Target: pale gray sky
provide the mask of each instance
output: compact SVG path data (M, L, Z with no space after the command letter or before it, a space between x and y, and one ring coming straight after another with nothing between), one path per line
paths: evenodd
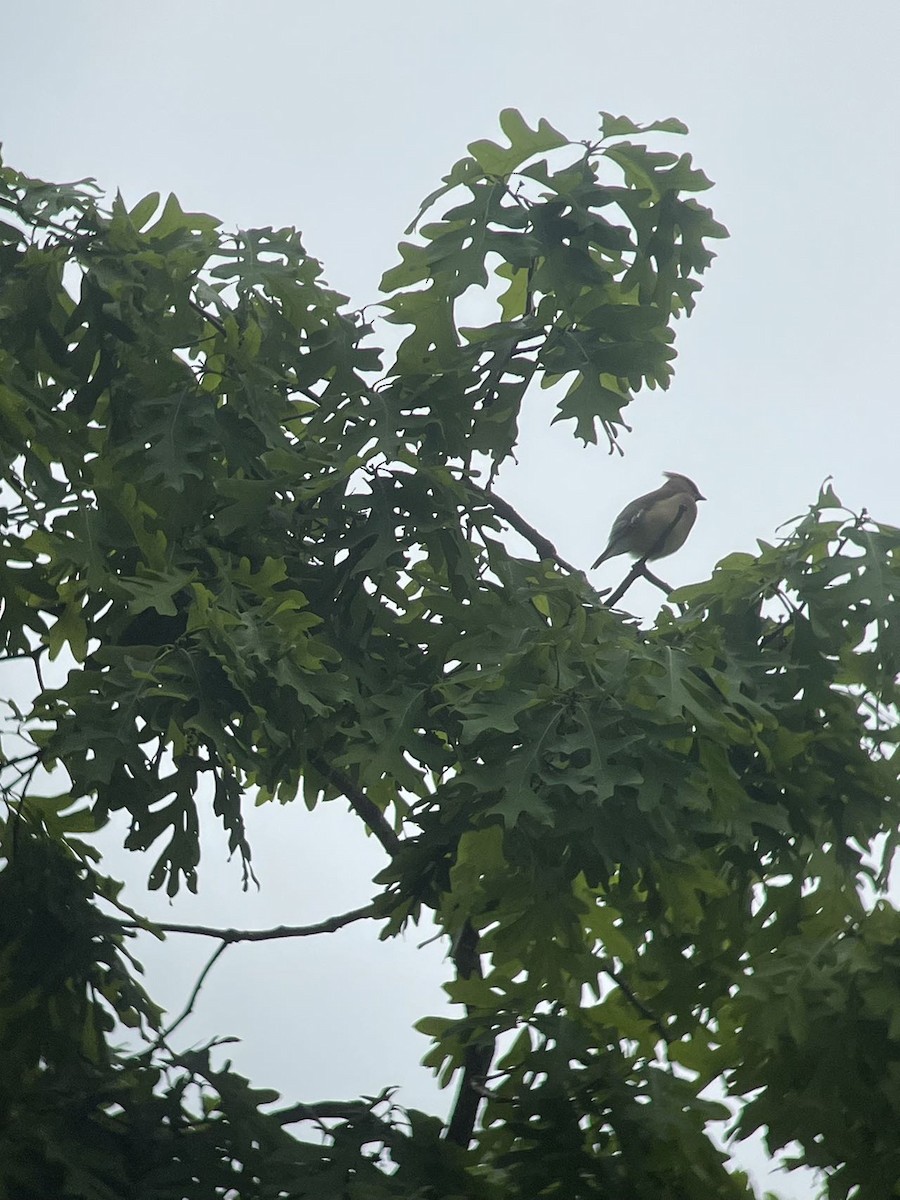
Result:
M627 500L658 485L664 468L689 473L709 498L690 540L665 572L676 583L702 578L731 549L749 549L809 504L829 473L844 502L899 525L895 356L900 321L897 128L900 117L900 6L893 0L850 6L828 0L645 0L635 3L458 0L452 7L402 0L315 5L279 0L239 3L169 0L141 6L119 0L46 1L4 12L0 133L8 163L54 181L92 175L132 203L149 191L176 191L184 207L214 212L230 226L296 224L331 282L357 307L374 299L379 278L419 201L475 138L496 136L499 109L517 106L532 125L541 115L574 139L592 137L600 108L646 120L675 114L691 127L683 145L718 185L705 199L730 230L692 320L680 323L675 383L667 394L649 392L632 407L624 460L575 443L567 426L549 429L539 395L528 408L518 466L503 473L501 491L574 562L589 565L604 543L611 519ZM358 927L314 941L230 949L215 969L184 1036L238 1033L231 1057L257 1084L278 1086L290 1100L369 1093L399 1082L402 1103L433 1109L444 1102L417 1063L426 1046L410 1024L440 1006L441 948L415 952L417 936L386 946ZM310 815L298 806L260 811L253 823L262 893L240 895L237 872L223 865L223 840L210 828L200 898L150 901L155 915L244 926L309 922L365 901L382 855L336 807ZM210 945L177 939L146 952L152 993L178 1011ZM115 856L115 869L138 879L144 865ZM776 1184L787 1195L809 1195L796 1181ZM650 611L655 597L638 591L632 601ZM598 574L598 584L619 578L612 563Z

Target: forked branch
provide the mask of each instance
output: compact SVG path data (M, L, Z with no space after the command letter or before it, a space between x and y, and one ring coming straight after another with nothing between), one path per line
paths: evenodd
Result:
M651 572L646 565L648 560L652 558L665 543L686 510L686 505L681 504L671 522L663 530L648 551L636 561L628 574L622 582L612 593L606 601L607 607L613 607L624 595L638 577L642 576L661 590L667 595L674 590L671 586Z

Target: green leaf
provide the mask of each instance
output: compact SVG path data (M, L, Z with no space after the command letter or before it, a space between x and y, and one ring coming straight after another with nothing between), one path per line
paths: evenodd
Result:
M152 192L141 199L130 211L129 216L135 228L141 231L155 213L160 201L160 193Z
M508 149L488 140L482 140L471 143L468 148L470 153L484 172L493 175L506 176L530 157L568 144L567 139L550 125L546 120L542 119L534 130L529 127L517 109L507 108L500 113L500 125L510 144Z
M144 236L151 242L161 241L178 232L202 233L213 234L222 222L208 214L184 212L175 195L170 193L165 203L162 213L156 222L147 229ZM158 199L154 204L158 204Z

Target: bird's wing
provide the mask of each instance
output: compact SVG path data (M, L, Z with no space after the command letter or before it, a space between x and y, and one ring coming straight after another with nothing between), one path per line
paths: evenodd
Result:
M629 551L630 533L633 528L644 516L650 503L654 500L656 493L648 493L629 503L616 517L611 528L606 548L596 560L591 569L595 569L602 562L611 557L615 557Z
M632 528L642 520L652 502L658 499L656 491L644 495L629 503L619 514L614 521L610 533L609 542L610 546L619 541L632 530Z

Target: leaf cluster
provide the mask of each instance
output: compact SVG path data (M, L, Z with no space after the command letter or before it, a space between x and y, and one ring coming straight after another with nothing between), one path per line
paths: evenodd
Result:
M535 377L543 387L566 381L554 420L575 420L577 436L594 443L599 423L613 446L634 388L669 385L674 356L671 316L692 311L700 275L714 258L706 243L727 233L691 194L712 186L688 155L654 150L623 135L685 132L680 122L666 121L643 127L603 113L600 138L573 156L570 142L544 120L532 131L516 110L504 110L499 120L510 146L479 140L424 202L414 226L421 238L400 244L401 262L382 279L390 321L412 328L401 344L385 395L398 412L398 430L431 457L471 460L473 452L489 455L496 464L508 455L517 440L517 419L526 389ZM462 324L467 299L496 296L497 313L484 300L474 308L481 324Z

